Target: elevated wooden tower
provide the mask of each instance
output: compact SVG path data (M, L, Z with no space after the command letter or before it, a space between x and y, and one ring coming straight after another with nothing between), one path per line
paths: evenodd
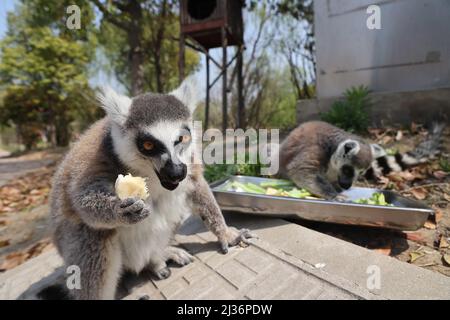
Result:
M228 109L227 100L227 93L230 89L227 79L227 69L236 58L237 62L238 110L238 120L237 127L242 127L244 116L244 110L242 92L242 56L244 48L243 37L243 28L242 9L244 5L244 0L180 0L180 21L181 25L180 46L180 79L184 78L184 57L186 45L205 54L206 58L206 93L205 116L205 128L208 128L209 114L210 90L217 81L222 77L223 84L222 101L222 128L224 132L227 127L228 123L227 113ZM220 63L210 56L209 51L210 49L222 47L222 62ZM210 78L210 63L211 61L222 71L212 82ZM227 46L238 46L237 54L229 60L227 56Z

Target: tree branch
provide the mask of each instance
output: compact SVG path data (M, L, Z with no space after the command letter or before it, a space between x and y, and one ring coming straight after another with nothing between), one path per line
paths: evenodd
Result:
M99 0L91 0L94 4L102 13L106 20L118 27L126 31L130 30L129 29L129 25L128 24L121 21L114 15L110 12L108 10Z

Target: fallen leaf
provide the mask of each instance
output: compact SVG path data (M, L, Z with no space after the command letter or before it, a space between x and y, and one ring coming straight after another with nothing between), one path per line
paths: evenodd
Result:
M7 246L11 243L10 242L9 240L0 240L0 248Z
M387 135L385 136L381 139L381 144L386 145L393 141L393 138L390 136Z
M402 140L403 136L403 132L400 130L398 130L396 135L395 140L398 141Z
M390 182L389 178L385 177L386 176L382 176L377 178L377 183L384 189L388 186Z
M0 188L0 197L1 201L0 208L0 214L3 213L16 211L20 211L28 207L43 204L47 201L51 183L51 178L53 174L54 168L48 167L29 173L16 179L1 187Z
M406 181L413 181L417 179L422 179L422 177L421 175L413 174L412 172L408 171L401 171L399 172L393 172L388 175L388 178L393 181L399 182Z
M443 260L444 260L446 264L450 266L450 255L447 254L443 256Z
M406 238L411 241L424 244L426 242L424 238L424 235L420 232L409 232L407 233L406 234Z
M383 134L384 130L385 129L377 128L370 128L369 127L368 132L377 139L379 139L379 137Z
M449 174L443 171L439 170L440 171L434 171L433 173L434 177L435 177L440 180L444 179L444 178Z
M410 261L408 262L412 263L418 259L424 256L424 254L420 252L414 251L410 253Z
M437 224L442 220L443 214L442 210L439 208L435 206L431 207L434 209L435 213L434 218L435 216L435 223Z
M411 194L417 199L420 200L424 200L427 196L428 193L426 189L420 187L418 188L417 188L410 190Z
M436 228L436 224L434 222L430 221L426 221L424 225L424 226L426 229L435 230Z
M28 254L25 252L13 252L15 253L11 253L6 256L4 261L3 262L0 266L0 271L4 271L12 269L26 261Z
M439 246L440 249L448 248L450 245L447 241L445 236L441 235Z
M12 269L30 259L39 255L44 252L48 251L54 247L49 238L44 238L30 247L22 251L14 252L11 253L6 256L2 264L0 264L0 271L4 271Z
M428 172L428 166L418 166L409 170L409 172L413 175L415 179L420 180L426 179L431 172Z

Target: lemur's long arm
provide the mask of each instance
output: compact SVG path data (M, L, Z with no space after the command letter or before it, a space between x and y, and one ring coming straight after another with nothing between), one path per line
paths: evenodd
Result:
M319 165L309 159L307 153L297 155L296 160L293 164L288 166L287 171L288 177L300 188L304 188L313 194L327 199L332 199L338 196L339 192L330 182L320 169Z
M300 170L290 175L291 180L300 188L305 188L314 195L319 196L326 199L333 199L338 196L339 192L328 180L325 176L318 171Z
M84 222L94 228L114 228L121 225L137 223L146 217L150 213L148 208L142 200L132 198L122 201L115 195L114 188L114 182L108 177L103 177L93 177L76 186L78 190L72 193L77 195L73 197L72 202Z
M199 215L209 230L216 235L220 243L221 249L223 253L228 253L228 246L234 246L241 242L247 242L246 239L254 237L248 229L236 230L228 227L220 209L205 179L201 176L196 176L198 177L191 178L193 183L194 188L190 195L192 201L192 205L194 213Z

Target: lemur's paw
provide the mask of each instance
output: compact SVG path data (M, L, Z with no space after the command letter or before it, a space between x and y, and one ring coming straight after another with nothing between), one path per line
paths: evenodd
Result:
M333 200L340 202L348 202L349 200L349 199L346 195L340 194L336 196L336 198L335 196Z
M230 247L244 244L245 245L249 245L250 243L247 239L253 238L257 238L257 236L251 233L249 229L242 229L238 230L235 228L229 227L226 234L224 238L219 239L221 248L221 250L224 254L228 253L228 248Z
M123 218L126 223L130 224L134 224L141 221L150 215L150 210L146 205L144 201L138 198L127 198L122 200L120 204L118 209Z
M194 257L185 250L180 248L169 246L166 250L165 257L167 262L168 261L172 261L181 266L184 266L194 261Z
M157 271L154 271L155 276L160 280L162 280L166 279L170 277L171 273L170 269L167 266Z

